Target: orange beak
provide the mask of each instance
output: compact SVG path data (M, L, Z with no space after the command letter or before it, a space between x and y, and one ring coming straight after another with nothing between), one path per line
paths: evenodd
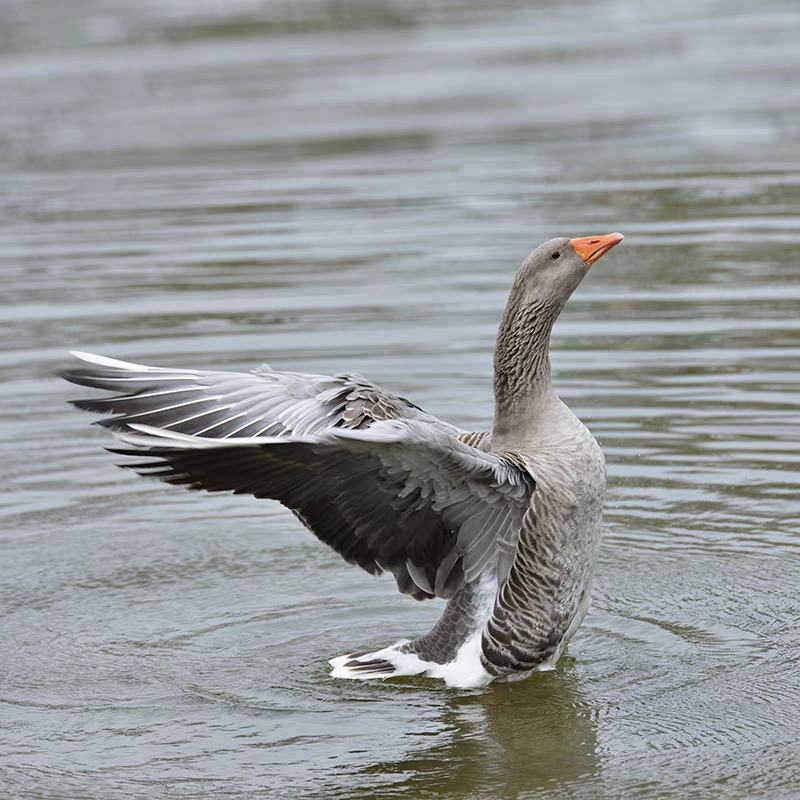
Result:
M618 244L623 241L623 235L619 233L615 232L609 234L598 236L578 238L574 238L569 241L576 253L581 257L588 268L603 256L607 252Z

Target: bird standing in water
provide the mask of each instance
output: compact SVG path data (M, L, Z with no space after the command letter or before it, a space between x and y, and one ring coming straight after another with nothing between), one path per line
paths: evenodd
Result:
M551 382L549 347L552 325L594 262L624 239L620 233L601 236L550 240L533 251L517 272L500 325L494 356L494 420L490 431L465 432L430 415L412 403L352 372L330 376L274 371L265 367L246 373L152 367L76 352L84 364L63 374L72 383L116 392L114 396L76 401L78 408L113 415L100 421L124 446L112 451L141 459L128 465L139 473L191 489L232 492L277 500L292 510L305 526L348 561L373 574L391 571L401 592L420 600L436 597L448 600L442 617L428 634L374 651L331 659L333 677L363 679L422 674L442 679L452 687L472 687L524 678L536 671L552 668L588 610L592 569L598 547L606 479L604 455L591 433L557 396Z

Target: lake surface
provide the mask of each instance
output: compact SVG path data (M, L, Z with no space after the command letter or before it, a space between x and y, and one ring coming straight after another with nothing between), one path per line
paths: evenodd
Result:
M61 2L8 3L0 31L0 342L0 796L11 798L434 798L794 798L800 786L800 257L800 9L791 2L436 3L407 1ZM389 578L373 579L339 560L275 503L178 491L114 468L106 435L65 402L84 393L56 379L71 347L157 365L246 369L267 361L277 368L329 372L356 369L467 429L483 430L491 419L491 352L497 320L518 262L544 238L625 232L627 241L595 266L556 325L552 366L562 396L590 426L608 453L609 481L605 530L590 614L557 670L515 685L461 693L423 679L363 684L329 679L327 658L426 631L442 608L397 595Z

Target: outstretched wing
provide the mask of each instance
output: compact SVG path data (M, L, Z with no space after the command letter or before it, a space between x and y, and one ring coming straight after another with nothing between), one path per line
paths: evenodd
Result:
M275 371L266 366L248 373L161 368L131 363L86 353L74 352L86 364L64 372L61 377L75 384L117 392L115 396L74 401L74 405L84 410L114 415L96 423L117 430L128 428L129 423L145 424L182 433L225 439L234 437L311 435L331 427L362 428L381 420L399 418L426 419L455 434L458 429L427 414L410 402L373 384L358 374L349 373L331 376Z
M78 406L92 410L121 412L105 422L128 447L118 453L153 457L130 466L142 474L194 489L237 492L277 500L291 509L320 538L348 560L375 574L387 569L394 574L400 590L420 599L432 596L446 597L493 566L503 579L511 563L522 519L535 486L521 459L512 453L487 453L459 439L459 431L358 376L318 376L263 371L249 374L157 369L92 357L99 367L68 373L68 380L102 388L130 387L134 393L99 400L79 401Z

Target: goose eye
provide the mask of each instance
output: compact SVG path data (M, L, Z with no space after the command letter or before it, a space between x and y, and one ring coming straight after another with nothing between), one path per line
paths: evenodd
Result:
M551 258L554 259L554 260L559 258L561 254L561 253L557 251L553 253L552 252Z

